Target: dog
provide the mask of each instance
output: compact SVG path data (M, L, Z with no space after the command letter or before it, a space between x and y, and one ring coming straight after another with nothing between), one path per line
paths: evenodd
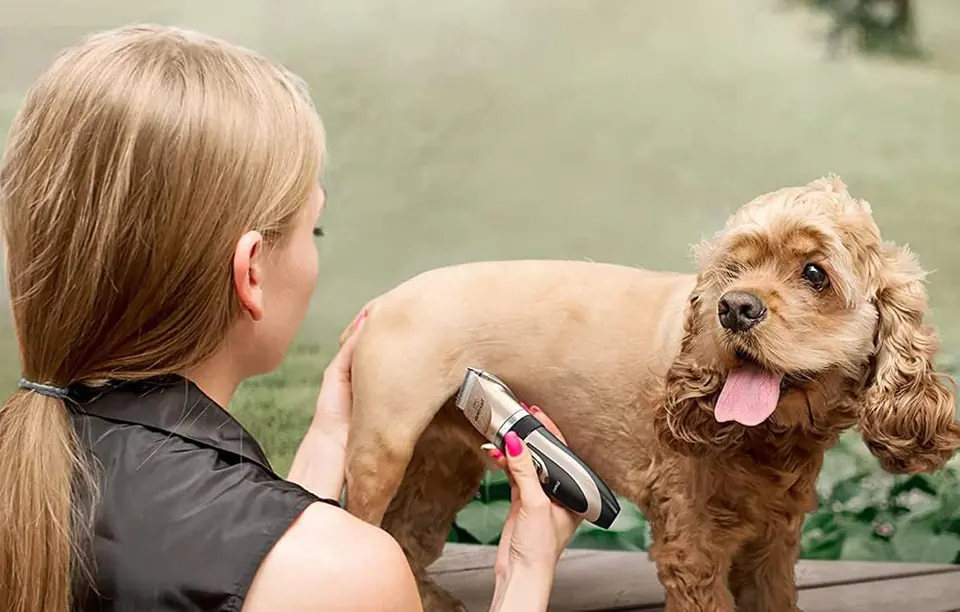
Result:
M367 303L368 316L355 349L352 374L354 402L347 452L346 509L392 534L407 554L427 612L465 609L457 598L434 583L425 570L440 555L457 512L474 497L485 470L484 441L452 403L468 365L490 370L527 402L539 406L559 428L569 444L618 494L637 504L652 527L651 551L670 612L798 610L794 571L804 515L817 507L815 485L825 454L845 429L857 427L870 451L889 473L935 471L954 455L960 443L952 379L936 370L937 333L924 319L928 307L923 270L910 249L883 241L867 202L852 198L841 178L831 175L801 186L783 188L754 198L733 214L719 233L695 246L695 274L655 271L604 263L546 260L476 262L439 268L419 274Z

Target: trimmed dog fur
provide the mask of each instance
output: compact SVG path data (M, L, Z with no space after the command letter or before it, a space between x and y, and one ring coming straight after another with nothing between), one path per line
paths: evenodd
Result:
M347 509L394 535L408 555L427 611L462 610L461 603L430 580L425 569L439 556L456 514L475 494L485 469L481 437L451 403L468 365L487 369L509 384L525 402L539 406L557 424L572 448L619 494L638 504L652 526L651 552L671 612L796 610L795 566L804 514L816 508L815 483L825 454L844 430L856 426L884 469L898 474L939 469L960 447L952 381L934 369L937 334L924 320L927 304L921 268L909 249L883 242L868 203L852 198L839 178L827 177L801 187L784 188L758 197L733 214L722 231L696 248L697 274L675 274L607 264L566 261L481 262L436 269L413 278L371 301L353 365L354 405L347 464Z

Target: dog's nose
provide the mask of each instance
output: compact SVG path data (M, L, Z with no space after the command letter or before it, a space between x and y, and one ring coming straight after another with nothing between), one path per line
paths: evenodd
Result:
M747 331L763 319L766 314L766 308L763 302L757 296L752 293L741 291L730 291L721 297L718 304L718 314L721 325L726 329L736 332Z

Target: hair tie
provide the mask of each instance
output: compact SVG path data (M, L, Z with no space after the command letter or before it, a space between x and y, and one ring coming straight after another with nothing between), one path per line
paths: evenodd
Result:
M45 384L38 383L21 378L19 381L18 386L23 389L31 390L45 396L61 399L67 399L69 396L69 389Z

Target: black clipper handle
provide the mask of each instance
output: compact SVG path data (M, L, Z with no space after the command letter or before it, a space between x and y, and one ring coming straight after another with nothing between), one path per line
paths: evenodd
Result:
M511 429L529 446L544 491L550 498L603 529L609 528L621 510L617 498L601 479L541 423L532 415L527 414L521 418Z

